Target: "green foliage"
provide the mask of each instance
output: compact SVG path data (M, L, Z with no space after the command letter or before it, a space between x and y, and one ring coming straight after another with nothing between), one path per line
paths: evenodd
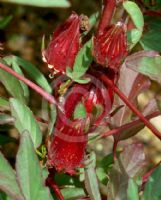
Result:
M0 189L6 193L11 197L12 197L13 200L17 200L17 199L21 200L25 200L22 194L17 181L15 172L12 168L8 162L1 153L0 151Z
M129 200L139 200L139 194L138 187L134 180L133 179L129 179L128 183L127 198Z
M52 91L52 90L47 80L42 73L38 70L36 66L35 66L31 63L30 62L23 59L19 57L15 56L8 56L4 58L3 59L8 65L13 67L14 70L17 69L15 70L21 74L22 73L19 68L20 67L22 67L26 72L29 76L30 77L39 85L48 92L51 93Z
M142 39L141 37L140 44L142 45L143 49L148 50L155 50L161 53L161 47L160 43L161 39L161 33L160 35L161 29L161 20L160 18L150 17L146 17L145 19L145 23L149 24L148 25L147 31L145 31L145 34L144 32Z
M34 1L22 0L1 0L1 2L8 3L13 3L18 4L31 6L44 7L69 7L70 5L70 3L66 0L58 0L60 1L54 0L38 0Z
M144 20L143 15L140 9L137 4L131 1L124 1L123 5L124 7L124 8L130 16L133 22L136 27L136 28L131 30L131 31L128 32L128 41L129 49L132 49L137 43L140 39L142 35L144 24Z
M148 181L145 185L145 187L143 195L141 200L160 200L161 198L161 192L160 187L161 189L161 183L160 179L161 175L161 165L159 165L148 179Z
M79 83L85 83L89 82L89 78L82 79L82 76L85 74L89 67L92 61L92 55L91 51L92 47L92 39L88 41L81 49L77 55L75 61L74 66L72 71L70 68L67 68L67 74L70 78Z
M85 170L85 185L87 190L89 194L91 199L96 200L101 200L101 196L100 195L98 183L95 169L96 165L96 156L94 152L93 151L90 155L90 157L88 161L89 163Z
M21 135L21 140L19 149L17 154L16 165L17 174L19 183L24 196L26 200L33 200L37 199L42 200L52 200L49 190L45 185L42 175L42 171L37 157L34 149L34 145L31 138L31 133L24 131Z
M25 130L29 130L28 131L31 135L32 140L34 144L35 148L39 146L41 144L42 138L42 134L40 130L40 128L34 117L32 112L26 105L21 103L19 100L15 99L11 98L13 99L10 99L10 104L11 108L12 116L15 117L16 121L15 122L15 126L18 130L21 135Z

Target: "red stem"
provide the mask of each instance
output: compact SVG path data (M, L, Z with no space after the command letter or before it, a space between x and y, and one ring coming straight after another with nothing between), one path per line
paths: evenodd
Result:
M136 120L127 124L124 125L118 128L113 129L109 131L108 131L101 135L99 139L102 138L117 134L121 133L121 132L129 129L130 128L134 127L140 123L141 123L140 119ZM157 111L153 113L149 115L148 115L144 118L149 119L150 119L155 117L161 114L159 113L161 112Z
M143 13L146 15L154 17L160 17L161 19L161 12L157 11L149 10L147 10Z
M64 198L59 188L52 178L49 176L46 181L46 184L53 189L53 190L56 194L59 200L64 200Z
M99 76L101 76L100 78L110 87L113 89L113 90L125 103L139 118L156 136L161 140L161 135L159 131L146 119L142 113L140 113L140 112L128 99L119 89L119 88L115 86L112 82L106 75L102 74Z
M98 32L97 34L99 35L102 34L102 33L107 26L109 25L113 15L116 4L116 0L104 0L104 6L102 15L99 23Z
M0 64L0 68L10 74L17 78L19 80L23 82L38 93L48 101L52 104L55 104L56 105L61 109L54 97L45 91L40 87L31 81L21 75L17 73L13 70L5 65L1 63Z

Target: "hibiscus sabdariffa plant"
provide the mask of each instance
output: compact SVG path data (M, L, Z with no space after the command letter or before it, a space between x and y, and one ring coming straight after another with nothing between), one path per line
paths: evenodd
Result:
M84 15L73 12L66 21L55 30L47 47L43 45L42 52L42 56L52 78L52 87L49 93L42 88L46 87L44 81L36 82L42 87L40 87L6 65L10 65L16 62L23 66L29 74L31 71L25 68L25 63L20 58L9 56L3 58L3 62L0 63L0 68L18 79L33 89L49 102L51 107L54 105L57 112L56 116L52 122L52 130L46 137L43 146L39 147L41 142L31 136L35 148L40 148L36 151L40 158L42 165L47 172L45 180L46 186L49 186L60 200L66 199L63 195L58 183L56 177L62 174L67 174L68 181L74 177L80 177L79 184L84 187L80 180L85 182L86 191L81 195L75 195L74 199L79 199L80 196L84 199L104 199L105 194L100 193L98 186L98 179L103 185L102 176L109 182L109 188L107 192L108 199L116 199L112 197L114 192L111 188L114 174L117 176L127 177L125 181L127 186L123 195L129 198L131 187L135 188L135 194L138 199L138 187L142 191L149 177L154 170L144 176L142 183L138 186L132 178L134 177L134 172L129 173L125 168L124 162L120 168L120 162L127 157L126 151L117 156L117 146L119 141L127 139L133 136L146 125L156 137L161 138L161 134L148 120L160 114L156 107L149 112L145 112L146 116L136 108L135 101L138 94L150 86L150 79L143 75L147 75L154 80L158 79L142 68L146 66L146 59L155 66L159 63L161 63L159 54L154 51L142 51L132 54L132 49L135 53L135 47L142 37L144 24L142 12L134 2L128 1L104 0L98 23L95 24L95 32L92 33L93 28L90 23L91 19ZM95 155L88 150L88 143L112 135L114 139L112 159L108 164L101 168L101 165L96 169ZM141 153L141 148L140 144L134 144L128 150L132 160L133 153ZM119 168L115 172L111 171L108 179L106 174L110 164L114 164L114 169ZM14 99L10 101L13 116L16 117L15 110L16 101ZM17 123L15 128L23 130L22 126ZM143 165L145 160L143 155L139 161ZM136 117L132 120L131 113L135 114ZM142 198L144 199L146 195L146 188ZM121 169L125 169L118 174L117 174ZM34 66L30 65L32 71ZM127 83L129 77L132 79ZM125 89L121 87L125 84Z

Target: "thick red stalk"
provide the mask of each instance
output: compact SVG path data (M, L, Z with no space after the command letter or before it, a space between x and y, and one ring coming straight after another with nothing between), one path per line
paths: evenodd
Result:
M142 113L140 113L140 112L128 99L119 89L119 88L115 86L112 82L106 75L102 74L101 73L100 77L104 83L105 83L110 87L113 89L113 90L125 103L139 118L156 136L161 140L161 133L146 119Z
M98 35L102 34L105 28L109 25L111 20L113 16L114 11L116 4L116 0L104 0L104 5L103 12L101 16L100 23L99 21L98 33L97 33Z
M10 74L17 78L19 80L23 82L38 93L48 101L53 104L57 105L60 109L60 107L56 101L54 97L45 91L40 87L31 81L21 75L17 73L13 70L5 65L1 63L0 64L0 68Z

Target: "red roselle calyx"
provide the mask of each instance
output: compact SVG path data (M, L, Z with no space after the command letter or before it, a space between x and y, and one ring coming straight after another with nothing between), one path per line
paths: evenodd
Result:
M84 157L86 145L87 143L87 136L85 133L85 121L83 120L68 121L66 118L60 115L60 116L57 121L56 124L52 138L52 139L48 147L48 165L54 167L58 172L63 171L70 174L75 174L75 168L80 167Z
M106 67L108 67L112 69L117 72L122 61L125 57L127 54L127 47L126 30L126 26L124 23L120 22L119 21L116 25L112 25L105 29L103 33L102 31L102 34L97 34L95 38L94 39L94 48L93 53L97 63L98 63Z
M56 30L53 34L53 37L48 46L46 50L43 50L42 55L43 53L43 60L47 63L50 70L54 73L60 72L64 73L65 72L67 67L72 67L74 63L75 58L79 50L80 46L80 22L81 22L80 18L77 14L73 12L67 20L59 27Z

